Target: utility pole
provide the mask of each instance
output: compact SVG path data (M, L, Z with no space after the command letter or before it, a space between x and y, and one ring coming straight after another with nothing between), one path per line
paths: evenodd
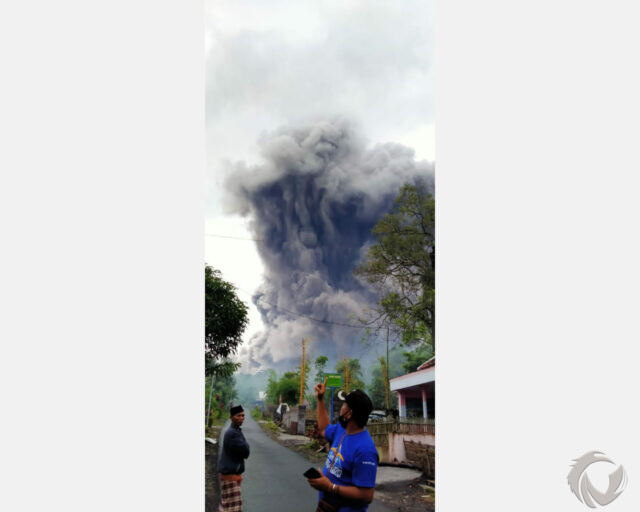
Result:
M389 327L387 324L386 348L386 363L384 371L385 384L386 414L389 415L390 405L390 385L388 373L389 363Z
M390 406L390 396L388 382L389 382L388 377L388 368L385 362L384 358L380 357L380 361L382 369L383 376L385 384L385 398L386 414L389 414Z
M302 363L301 367L300 386L300 390L299 405L303 405L303 397L305 377L305 353L306 339L302 339Z
M349 377L349 368L348 359L344 358L345 370L345 389L346 393L349 393L350 388Z
M211 408L211 404L213 392L214 379L214 375L212 373L211 377L210 390L208 404L206 419L206 425L208 428L209 424L210 414Z

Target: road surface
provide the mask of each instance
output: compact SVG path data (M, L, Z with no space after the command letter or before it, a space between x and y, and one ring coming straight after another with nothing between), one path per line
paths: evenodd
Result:
M245 471L242 484L243 512L314 512L316 508L318 492L309 486L306 480L302 475L312 464L301 456L269 438L250 415L246 413L246 417L242 430L250 446L250 457L245 462ZM367 512L392 512L393 509L374 499ZM229 425L229 420L221 433L220 444Z

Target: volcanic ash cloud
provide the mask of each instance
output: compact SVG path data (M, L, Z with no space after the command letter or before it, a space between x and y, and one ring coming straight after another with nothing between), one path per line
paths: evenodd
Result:
M400 187L406 183L424 182L432 192L434 182L433 165L426 161L415 161L413 149L398 144L387 143L368 148L346 121L340 120L298 127L285 127L263 136L259 142L264 163L250 167L240 163L235 165L227 182L230 211L247 217L265 267L264 281L253 297L267 329L252 338L242 349L240 355L244 369L267 366L292 368L299 363L301 338L309 337L312 357L323 354L331 357L356 357L362 354L362 331L338 324L357 325L363 309L377 300L372 290L353 277L353 271L371 241L371 229L383 214L389 211Z

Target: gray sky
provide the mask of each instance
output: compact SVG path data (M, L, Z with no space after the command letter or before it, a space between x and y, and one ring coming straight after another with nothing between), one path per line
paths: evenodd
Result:
M416 163L421 160L435 161L433 49L434 7L431 1L366 2L352 1L313 2L206 1L206 58L207 189L206 230L208 234L255 238L255 231L247 227L247 219L225 205L234 206L224 182L230 174L238 175L239 169L248 168L247 176L271 173L280 164L269 147L279 129L288 135L300 127L326 126L338 119L348 124L366 160L382 152L378 145L390 142L413 148ZM223 275L240 289L240 298L251 303L251 296L267 279L274 281L273 267L265 266L254 242L206 236L205 261L222 271ZM256 306L251 304L250 324L240 356L244 370L255 369L256 359L265 356L276 364L287 364L286 352L262 322ZM283 326L281 318L278 329L297 334L304 330L300 324ZM413 171L415 162L409 162L399 174ZM334 289L335 294L344 294L345 290ZM252 343L261 347L252 352ZM359 161L354 166L367 166Z

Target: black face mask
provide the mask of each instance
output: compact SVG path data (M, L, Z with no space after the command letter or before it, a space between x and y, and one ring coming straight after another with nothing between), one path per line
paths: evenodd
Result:
M345 419L344 415L340 415L338 418L338 420L341 426L346 429L347 426L351 418L349 419Z

